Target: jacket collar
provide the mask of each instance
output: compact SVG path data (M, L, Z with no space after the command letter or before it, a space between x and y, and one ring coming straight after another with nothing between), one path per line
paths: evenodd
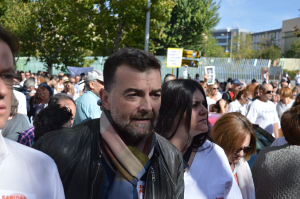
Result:
M0 166L2 163L9 153L8 154L8 149L4 139L1 133L0 134Z

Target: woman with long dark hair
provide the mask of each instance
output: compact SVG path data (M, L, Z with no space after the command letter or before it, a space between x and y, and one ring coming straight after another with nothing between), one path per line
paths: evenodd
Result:
M237 184L233 179L233 177L228 160L222 148L212 142L208 132L208 118L207 103L204 91L200 84L192 80L173 80L162 85L162 97L158 120L155 128L156 132L166 138L182 152L184 159L190 167L186 171L184 176L185 184L185 198L242 198L241 192Z

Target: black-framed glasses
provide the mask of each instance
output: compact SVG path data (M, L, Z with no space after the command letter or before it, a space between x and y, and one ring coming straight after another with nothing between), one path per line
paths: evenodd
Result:
M268 94L274 93L272 92L274 91L269 91L271 90L265 92Z
M245 154L249 152L253 147L252 145L250 146L242 147L238 149L235 153L238 154L239 152L243 150Z
M2 73L4 74L0 74L0 77L4 83L8 86L12 86L13 84L13 78L17 75L14 73Z
M211 88L214 90L219 90L219 88Z

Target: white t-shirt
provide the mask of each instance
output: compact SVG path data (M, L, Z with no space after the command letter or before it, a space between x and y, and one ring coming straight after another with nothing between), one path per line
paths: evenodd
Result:
M64 89L64 84L57 84L57 89L58 93L61 93Z
M274 103L270 101L264 102L263 102L258 99L253 102L252 103L246 117L252 124L257 124L262 128L264 129L272 135L274 136L273 129L273 124L278 123L279 123L278 117Z
M47 199L65 199L64 191L57 167L53 160L47 155L41 152L8 139L4 138L0 135L0 198L11 198L14 196L20 196L12 198L40 199L44 198Z
M208 107L208 109L211 104L216 104L216 102L221 99L222 99L222 95L219 91L216 96L217 97L217 101L215 101L215 100L207 96L206 98Z
M27 105L26 98L24 94L18 91L14 90L13 89L13 94L14 94L19 103L18 105L18 109L17 111L18 113L27 115Z
M285 139L285 137L281 137L279 138L278 138L273 142L271 146L280 146L285 144L288 143Z
M236 112L238 112L245 116L246 114L246 107L245 105L241 105L239 101L237 100L236 100L232 102L228 105L228 109L227 113Z
M195 198L208 199L224 198L229 199L242 199L241 191L232 174L228 159L223 150L219 145L213 144L207 140L198 150L195 156L191 166L187 174L185 171L184 178L185 183L184 198L187 199Z

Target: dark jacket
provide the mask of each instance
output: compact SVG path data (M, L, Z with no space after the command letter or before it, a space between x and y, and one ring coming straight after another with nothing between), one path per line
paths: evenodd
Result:
M57 165L64 188L65 194L67 199L99 199L101 194L101 189L103 182L105 172L104 168L100 163L102 156L100 137L100 118L82 123L71 128L66 128L46 134L35 143L32 147L47 154L54 159ZM157 134L156 135L156 143L150 166L147 172L145 199L176 199L183 198L184 190L184 185L183 176L184 172L182 158L181 154L175 146Z

